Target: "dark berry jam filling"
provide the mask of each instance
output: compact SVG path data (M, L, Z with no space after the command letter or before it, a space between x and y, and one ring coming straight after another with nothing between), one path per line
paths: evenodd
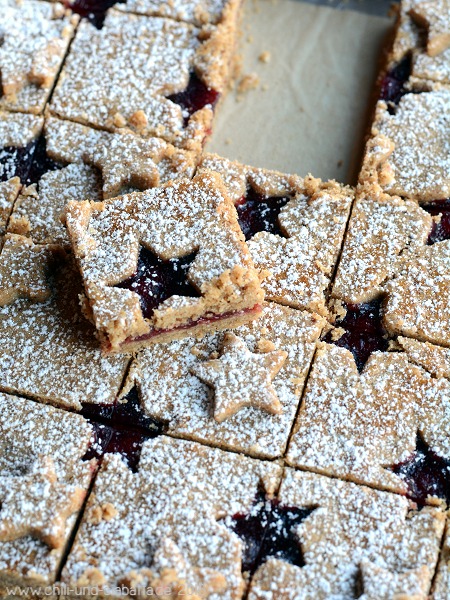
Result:
M41 136L38 141L29 172L26 181L27 185L38 183L42 176L47 172L62 169L65 165L52 159L47 155L46 146L46 141L44 136Z
M137 389L134 387L121 402L116 402L114 409L112 421L113 425L119 429L125 429L128 427L139 428L158 435L162 433L163 428L161 423L145 415L140 406L140 401L138 395Z
M247 241L257 233L263 231L278 235L283 236L279 223L279 214L281 210L291 198L287 197L267 197L250 188L245 196L239 200L235 206L237 211L239 224Z
M202 109L206 106L211 106L213 109L217 103L220 94L215 90L206 86L195 73L191 73L187 88L183 91L168 96L168 99L181 107L183 111L184 121L184 125L186 126L190 117L196 112Z
M22 182L26 181L28 176L33 157L36 147L37 142L35 139L26 146L21 148L13 147L4 147L0 149L0 181L6 181L11 178L16 176L20 178Z
M440 215L441 217L440 221L436 223L433 223L433 227L428 239L428 244L431 245L437 242L450 239L450 199L444 199L442 200L438 200L427 203L421 205L422 208L431 215L434 216Z
M300 567L304 564L300 543L295 534L296 527L311 513L313 509L302 509L292 506L283 505L276 499L267 499L263 493L259 491L251 510L248 514L238 513L232 517L230 528L244 541L244 548L242 560L242 571L252 573L271 556Z
M93 458L102 459L105 453L120 453L127 464L133 471L137 470L143 443L148 439L154 438L162 433L163 429L162 425L154 420L145 416L140 408L137 391L134 387L126 397L127 403L121 403L116 401L114 405L104 405L84 404L81 414L92 424L94 432L94 437L84 457L84 461Z
M342 337L337 340L333 340L330 333L325 337L325 341L347 349L351 351L354 357L359 371L361 372L370 355L376 351L383 351L387 349L388 344L382 324L382 300L375 300L368 303L363 303L355 305L351 304L345 305L347 312L344 318L336 323L336 325L346 330Z
M127 0L64 0L64 4L74 12L87 19L100 30L103 25L107 10L116 4Z
M394 473L398 475L407 483L408 489L408 496L420 505L424 505L428 496L435 496L439 498L445 499L448 504L450 501L450 461L444 459L431 450L419 433L418 433L415 451L411 457L403 462L391 468Z
M164 261L147 249L142 247L140 251L136 272L130 278L119 284L116 287L133 291L139 295L143 314L145 318L151 318L155 309L163 302L173 295L193 297L199 297L199 292L187 281L187 272L195 257L195 253L179 259Z
M382 100L397 105L402 97L407 93L405 86L411 75L412 69L412 58L410 54L402 59L399 63L384 76L381 85L381 91L380 96Z

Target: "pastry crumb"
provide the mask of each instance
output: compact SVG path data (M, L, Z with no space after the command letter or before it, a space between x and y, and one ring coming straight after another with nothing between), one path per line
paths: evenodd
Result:
M258 60L261 62L266 64L270 62L271 58L271 53L268 51L264 51L259 55Z
M238 94L242 94L257 88L260 82L259 76L255 73L249 73L251 74L244 75L241 79L238 85Z

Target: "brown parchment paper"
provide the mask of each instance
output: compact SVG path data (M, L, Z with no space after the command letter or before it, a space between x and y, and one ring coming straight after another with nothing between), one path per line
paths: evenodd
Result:
M368 119L368 108L378 65L379 53L391 24L389 19L352 11L311 5L295 0L246 0L244 7L243 32L240 45L243 62L242 74L256 73L260 80L257 88L239 96L235 90L227 96L220 107L212 137L205 150L253 165L304 175L309 172L324 179L334 178L346 183L353 183ZM264 63L257 58L264 52L270 52L270 62Z

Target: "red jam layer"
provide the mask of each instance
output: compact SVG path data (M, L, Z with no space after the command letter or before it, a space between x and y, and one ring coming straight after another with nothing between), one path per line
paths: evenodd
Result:
M351 304L345 305L347 312L344 318L336 323L337 326L347 330L339 340L333 340L330 333L325 337L325 341L347 349L351 351L354 357L359 371L361 372L370 355L376 351L383 351L387 349L388 344L382 324L382 300L375 300L368 303L363 303L355 305Z
M446 500L447 504L450 502L450 462L442 458L430 449L422 437L418 434L416 445L416 450L409 459L391 468L391 470L402 478L406 483L408 487L408 496L420 505L424 505L428 496L435 496Z
M134 338L130 337L122 343L121 347L125 349L127 345L161 336L173 332L187 330L191 329L200 325L204 325L215 322L229 319L233 319L241 315L250 314L254 313L256 315L260 314L262 310L262 306L258 304L253 307L237 311L220 314L213 314L206 317L201 317L195 321L190 321L188 324L179 326L171 329L153 329L147 334ZM110 351L111 347L105 349L106 352Z
M242 559L242 571L252 573L271 556L278 559L300 567L305 566L299 540L295 533L296 528L313 510L283 505L276 499L267 499L263 493L259 491L249 513L245 514L240 513L233 515L231 525L227 523L230 528L244 541L244 549Z
M235 205L238 215L239 224L247 241L257 233L263 231L282 236L284 235L280 227L278 218L281 210L291 198L287 197L267 197L250 188L245 196L240 199Z
M450 239L450 199L442 199L423 204L420 207L433 216L441 215L441 220L437 223L433 223L433 227L428 239L428 244L431 245L437 242Z
M179 259L164 261L147 249L142 247L140 251L136 272L129 278L115 287L133 291L139 295L143 316L148 319L152 317L155 309L163 302L173 295L193 297L199 297L198 291L187 281L187 272L195 257L195 253Z
M207 87L193 71L190 76L186 90L168 96L168 99L182 108L184 120L184 126L186 126L190 118L193 114L209 105L213 110L219 100L220 94L216 90Z

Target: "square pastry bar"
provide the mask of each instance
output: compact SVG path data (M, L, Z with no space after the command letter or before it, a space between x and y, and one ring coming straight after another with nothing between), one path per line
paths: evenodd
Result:
M257 570L250 584L249 600L328 600L332 599L352 600L356 597L362 600L427 600L435 571L444 525L444 514L441 510L428 507L417 512L415 505L403 497L315 474L286 469L277 500L281 509L285 507L291 515L284 527L286 531L291 524L290 545L298 552L289 558L281 553L268 553L268 558ZM294 515L301 516L295 520Z
M432 506L415 513L414 505L402 497L307 473L285 472L279 493L281 470L276 463L264 462L190 442L161 436L144 444L137 472L131 472L116 454L105 458L97 478L72 549L62 572L62 581L69 586L96 586L112 596L125 589L162 596L164 588L167 597L211 598L237 600L245 599L248 578L255 573L249 595L254 598L319 598L324 600L333 596L351 600L358 581L363 577L365 598L390 600L398 593L425 600L436 565L444 526L444 513Z
M137 590L158 597L164 588L168 598L242 598L246 586L242 571L258 553L268 516L257 514L266 506L271 506L280 481L282 470L276 463L264 462L190 442L161 436L144 443L137 472L132 472L117 454L107 455L104 459L73 546L62 573L61 581L70 587L96 587L108 596L118 596L121 590ZM247 547L238 534L246 514L255 515L255 541Z
M68 244L68 237L61 219L68 200L79 201L87 199L98 201L133 190L145 190L182 176L192 178L198 159L196 153L176 148L164 140L156 138L141 138L130 132L122 131L115 133L93 129L75 122L61 120L47 115L42 136L38 145L27 181L29 185L23 189L11 216L8 231L30 237L38 244L49 243Z
M287 455L288 464L407 495L420 504L450 502L448 474L450 466L450 442L448 433L450 422L449 396L450 392L450 350L400 336L392 352L373 352L360 373L357 368L354 357L348 349L332 344L323 344L317 352Z
M143 350L132 363L127 379L124 394L136 385L143 417L161 424L161 428L169 434L260 457L275 458L284 454L298 407L306 376L310 367L318 338L326 320L316 315L267 302L260 318L236 329L222 333L208 334L200 340L190 337L167 344L155 344ZM133 407L134 394L129 394L117 408L130 413Z
M17 587L43 587L54 583L62 566L66 552L69 548L77 519L85 501L90 483L96 468L96 460L86 460L85 456L92 441L93 429L83 417L17 397L0 394L1 421L0 426L1 441L0 452L0 594L8 596L17 593Z
M130 352L150 343L185 337L191 332L195 335L211 330L237 326L260 315L263 296L258 275L238 224L235 210L221 178L211 171L198 176L191 180L183 179L146 192L129 194L99 203L91 202L69 203L66 218L68 231L83 278L86 296L86 307L95 325L104 352Z
M378 183L383 191L416 200L420 203L450 198L450 87L437 90L406 94L401 97L396 107L392 108L384 101L378 102L370 138L367 144L360 179L362 184L367 181Z
M93 327L84 317L79 306L79 295L82 290L78 273L70 256L65 255L60 246L34 244L29 238L7 233L0 256L0 336L2 347L0 359L0 390L20 394L62 407L80 410L86 405L112 405L120 389L128 361L122 357L102 357Z
M419 90L450 83L450 12L448 0L403 0L398 8L397 20L392 43L387 51L385 68L380 76L380 97L387 102L393 108L404 94L412 90Z
M309 310L327 316L326 295L339 255L354 194L353 189L332 181L323 182L310 176L305 178L243 165L211 154L205 154L197 171L212 170L218 172L224 180L231 198L237 210L239 223L245 236L255 265L264 276L263 285L266 299L298 309Z
M450 203L445 200L419 205L415 201L385 194L376 186L369 185L360 189L353 211L339 266L331 294L341 306L337 312L348 310L366 310L370 303L378 303L380 309L379 314L384 330L391 337L402 335L450 347Z
M98 30L86 20L80 24L51 103L51 110L61 117L111 131L127 128L143 136L157 136L186 149L200 149L206 137L210 134L215 106L230 84L235 56L237 10L231 11L220 24L200 27L166 18L141 16L112 10L108 12L102 29Z
M4 109L37 114L42 113L55 83L79 18L73 14L60 3L50 3L33 0L0 0L0 37L2 41L0 56L1 93L0 98L0 109Z

